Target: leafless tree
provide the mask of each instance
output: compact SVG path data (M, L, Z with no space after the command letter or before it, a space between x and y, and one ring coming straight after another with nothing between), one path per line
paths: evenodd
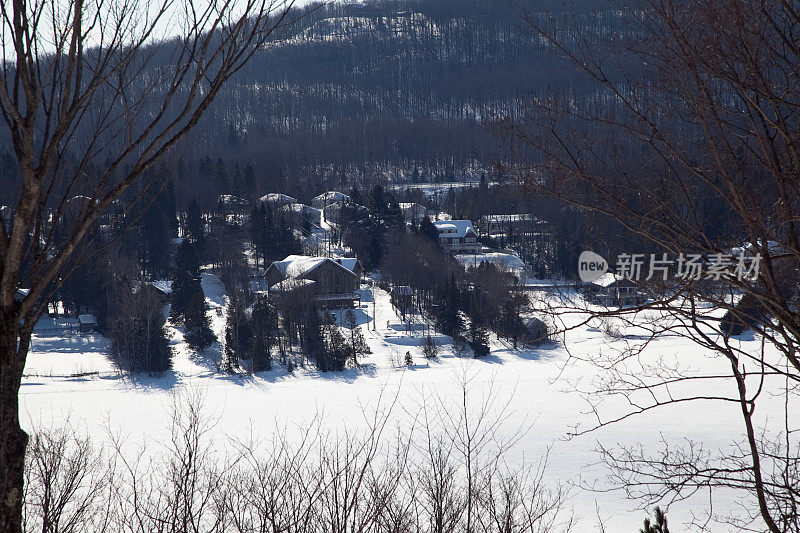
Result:
M24 530L29 531L76 533L88 530L101 531L107 530L111 515L109 506L115 461L103 449L95 449L88 437L79 436L78 429L68 424L64 426L34 433L28 451L27 458L24 502Z
M1 5L2 79L0 86L0 111L20 172L2 185L17 197L0 225L0 499L0 531L20 531L24 456L28 438L18 423L18 391L33 328L51 295L80 258L99 220L112 204L136 184L144 193L158 191L160 183L142 180L146 170L176 147L213 101L223 84L259 50L268 45L275 31L288 22L292 0L210 0L206 2L117 0L90 3L79 0L56 2L15 0ZM72 197L86 197L67 227L61 222ZM24 297L17 290L29 289Z
M398 399L381 397L376 405L364 409L364 430L330 431L321 415L300 424L276 424L267 437L219 438L202 391L192 390L178 396L171 408L172 430L166 442L148 441L139 448L114 433L108 448L95 451L88 439L72 437L72 428L38 434L29 450L29 492L26 496L26 531L47 531L267 532L370 531L393 533L439 533L461 531L504 533L570 530L571 520L565 516L565 492L543 481L544 461L532 470L520 464L510 468L489 448L501 435L492 432L495 409L485 406L482 399L468 402L470 434L482 444L466 447L445 433L450 423L463 420L450 403L444 404L456 414L440 412L442 405L434 398L424 416L411 415L410 422L395 426ZM470 453L472 467L467 468L464 452Z
M790 414L798 399L800 381L798 287L800 200L800 106L800 13L796 2L646 0L620 3L617 10L549 17L529 13L527 20L541 40L571 60L581 75L595 84L597 98L583 102L558 95L535 100L523 118L507 126L524 186L571 204L618 229L615 238L648 247L644 250L620 250L608 242L599 244L610 252L669 254L673 261L690 252L710 259L744 245L750 257L761 256L759 277L717 276L681 276L664 281L659 274L640 285L650 299L647 304L605 310L572 298L552 309L554 315L579 314L569 327L582 327L601 316L614 321L621 349L585 357L601 372L596 387L586 391L600 426L668 405L711 401L736 406L741 415L741 429L731 435L740 443L732 450L714 453L701 443L664 443L663 450L603 448L601 453L616 472L618 484L646 502L670 501L719 487L744 493L742 513L717 517L743 529L798 532L798 463L800 456L797 421ZM646 355L653 340L671 335L686 338L715 357L713 369L706 372ZM757 341L743 342L731 334L730 323L753 328ZM603 399L622 398L631 408L623 413L604 410ZM775 400L783 405L784 417L762 417L760 408ZM605 26L585 23L592 17L613 21ZM639 328L636 338L624 333L631 327Z

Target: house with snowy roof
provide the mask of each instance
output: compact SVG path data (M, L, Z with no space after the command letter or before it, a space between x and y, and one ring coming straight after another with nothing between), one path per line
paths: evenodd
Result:
M646 300L646 296L642 291L640 287L635 281L621 276L613 272L607 272L588 286L585 292L588 300L607 307L617 306L618 307L643 304Z
M336 191L328 191L319 195L312 199L312 207L322 210L331 205L340 205L350 201L350 197L343 193Z
M481 246L477 239L477 234L470 220L449 220L447 221L437 221L433 223L436 228L439 235L439 240L442 247L451 252L472 252L480 250Z
M412 202L400 202L399 206L403 214L403 216L406 222L420 222L428 213L426 207L418 203Z
M318 307L327 308L336 308L355 307L360 301L359 289L363 268L357 258L338 258L291 255L280 261L273 262L267 270L265 276L271 295L284 296L302 292L313 297Z
M273 210L286 205L297 203L297 199L288 195L280 193L269 193L260 198L258 202L264 203L268 203Z

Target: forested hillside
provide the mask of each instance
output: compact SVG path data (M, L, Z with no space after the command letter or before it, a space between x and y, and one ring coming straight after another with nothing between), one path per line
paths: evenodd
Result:
M302 198L332 187L349 187L356 181L366 186L383 178L395 181L445 181L479 177L481 172L492 172L503 146L488 128L497 118L522 114L526 102L551 90L568 91L587 99L594 89L586 80L580 80L563 59L539 40L521 18L526 12L541 16L562 16L563 3L547 1L467 0L387 0L362 4L313 7L286 34L287 39L258 54L226 87L185 146L178 190L207 190L209 199L223 192L259 195L270 190L281 190ZM586 18L587 22L609 30L615 17L600 12Z

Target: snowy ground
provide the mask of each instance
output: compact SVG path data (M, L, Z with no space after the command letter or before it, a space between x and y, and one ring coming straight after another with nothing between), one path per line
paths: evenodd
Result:
M460 382L467 374L477 395L491 384L510 400L511 414L506 424L510 433L525 425L530 427L508 460L534 462L549 451L548 479L587 484L603 484L605 473L593 451L597 444L642 443L645 447L661 440L692 439L723 448L730 445L730 427L739 433L736 407L707 409L673 407L570 440L563 437L576 423L591 424L586 403L570 384L594 379L591 370L580 364L566 364L570 357L612 349L626 339L612 339L599 328L584 328L571 332L565 341L570 353L560 345L517 351L494 338L491 355L485 358L456 357L447 337L437 336L437 343L442 345L439 358L427 362L421 355L421 345L427 332L420 320L407 329L393 312L386 293L376 289L374 303L367 288L357 316L373 353L360 359L361 368L339 373L319 373L310 366L288 374L283 368L253 376L229 376L216 371L222 346L216 344L198 356L185 347L180 330L173 330L174 370L161 378L140 377L132 381L118 373L107 357L107 341L99 335L64 335L72 323L44 319L37 330L25 372L21 395L22 415L26 429L56 423L68 417L102 439L108 426L137 438L165 440L169 430L168 409L173 393L189 387L200 387L206 393L206 405L219 419L217 431L228 436L272 431L276 422L309 420L323 410L328 424L356 429L380 396L397 396L399 405L410 405L432 392L457 403ZM618 493L603 493L574 488L571 502L582 521L577 531L598 531L596 514L599 510L609 532L638 530L645 515ZM683 340L669 337L660 340L650 349L657 357L709 366L717 364ZM226 298L222 284L212 275L203 274L203 286L209 302L212 327L221 339L224 326ZM673 528L689 519L691 511L707 507L708 501L676 503L668 514ZM733 504L723 497L714 501L715 511ZM410 368L401 364L407 350L415 362ZM401 408L394 416L407 416ZM373 307L378 318L372 323Z

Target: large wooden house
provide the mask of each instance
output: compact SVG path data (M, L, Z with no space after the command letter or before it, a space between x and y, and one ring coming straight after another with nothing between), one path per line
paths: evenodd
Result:
M333 258L292 255L281 261L272 262L266 273L266 280L271 294L284 296L292 293L307 294L314 299L318 307L327 308L353 308L360 302L359 288L363 269L357 258Z

